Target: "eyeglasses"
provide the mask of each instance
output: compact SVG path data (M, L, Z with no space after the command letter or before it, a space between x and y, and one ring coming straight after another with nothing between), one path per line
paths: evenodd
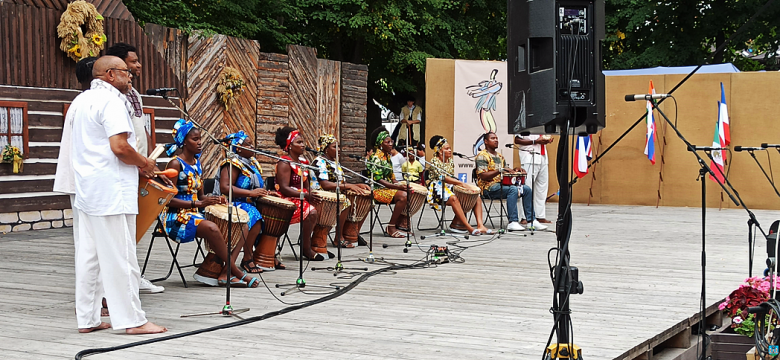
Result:
M123 69L115 68L111 68L106 71L107 72L111 70L122 71L126 72L128 76L132 76L132 73L130 69Z

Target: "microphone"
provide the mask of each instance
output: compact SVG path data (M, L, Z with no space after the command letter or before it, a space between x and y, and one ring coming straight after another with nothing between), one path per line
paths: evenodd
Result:
M780 150L780 144L772 144L762 143L761 146L763 148L779 148Z
M749 147L735 146L734 149L734 151L738 152L745 151L750 151L767 150L767 148L763 147Z
M146 90L146 94L150 96L159 95L166 93L170 91L177 91L177 89L175 88L151 88L153 89L148 89Z
M358 160L362 160L360 161L364 160L364 158L358 155L352 154L350 154L346 155L350 158L351 158Z
M515 144L509 143L511 144L506 144L505 147L510 148L514 148L515 146Z
M625 95L625 101L629 102L630 101L637 101L646 100L657 99L661 99L669 97L673 97L672 96L671 94L628 94L630 95Z
M699 146L695 146L691 145L693 146L687 148L689 152L690 151L711 151L724 150L728 150L728 148L715 147Z
M215 143L218 143L229 144L231 141L233 139L228 136L225 137L221 139L215 140L214 139ZM151 90L156 90L154 89L148 89ZM147 93L149 92L148 90Z
M461 158L468 158L468 157L462 154L457 152L453 152L453 155L456 156L460 157Z
M315 154L320 154L320 152L309 147L305 147L305 150Z

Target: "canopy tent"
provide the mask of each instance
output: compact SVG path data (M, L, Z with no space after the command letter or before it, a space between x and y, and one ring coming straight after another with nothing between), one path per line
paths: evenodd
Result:
M687 74L697 67L695 66L682 66L678 67L660 67L639 69L621 70L604 70L603 72L605 76L619 76L642 75L657 75L680 74ZM728 63L720 64L704 65L696 72L700 74L713 73L736 73L741 71L732 64Z

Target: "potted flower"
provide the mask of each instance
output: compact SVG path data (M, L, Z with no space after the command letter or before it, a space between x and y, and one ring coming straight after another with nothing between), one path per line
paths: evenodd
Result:
M770 299L770 292L772 287L771 278L751 277L728 295L718 307L722 312L732 320L730 326L722 331L712 334L713 354L718 353L719 358L727 358L731 355L743 359L745 355L755 344L753 339L755 322L755 314L748 314L747 308L757 306ZM719 353L719 349L729 352L729 354Z

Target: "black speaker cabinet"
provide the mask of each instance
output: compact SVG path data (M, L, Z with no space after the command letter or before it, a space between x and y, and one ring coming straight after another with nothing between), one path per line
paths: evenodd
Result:
M509 134L533 134L556 133L569 121L576 127L575 133L595 133L605 126L604 77L602 71L601 42L604 38L604 0L507 0L508 10L508 100Z

